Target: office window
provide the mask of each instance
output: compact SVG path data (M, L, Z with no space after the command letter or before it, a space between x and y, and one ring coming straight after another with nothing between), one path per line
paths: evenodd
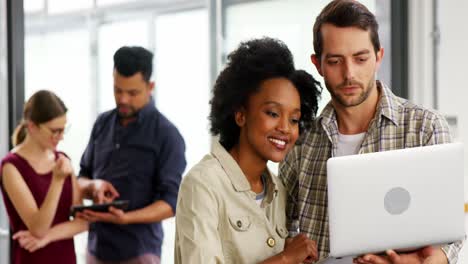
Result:
M23 0L23 5L25 14L26 13L30 13L39 12L43 10L44 8L45 0Z
M129 3L134 2L139 0L97 0L97 5L100 6L106 6L120 4L125 3Z
M452 133L457 141L462 141L468 140L468 119L466 114L468 109L466 105L466 98L468 98L468 93L465 87L465 68L464 64L468 56L459 50L468 44L468 40L458 28L460 22L459 18L468 10L468 3L449 0L446 1L441 1L438 12L439 14L439 22L441 38L438 49L439 53L437 59L438 64L437 66L438 72L434 72L437 76L437 97L438 107L441 112L450 117L453 124L453 129ZM466 156L466 167L468 170L468 156ZM424 91L430 93L433 91Z
M25 101L37 90L44 89L53 90L64 102L68 109L67 117L68 122L71 126L67 133L64 140L60 143L59 148L65 150L72 160L75 170L78 169L79 160L87 143L91 128L92 120L95 118L89 105L92 97L92 89L90 81L90 75L89 38L86 30L68 31L45 34L27 35L25 39Z
M170 120L174 122L186 140L188 166L195 165L209 150L208 116L210 93L208 78L208 19L206 10L193 11L161 16L156 19L156 59L155 63L156 73L156 105Z
M117 49L124 45L131 46L138 45L149 49L148 44L148 23L144 20L135 20L133 21L120 21L102 25L99 27L98 40L98 71L99 95L98 106L97 108L99 113L109 110L115 107L115 103L113 91L113 55Z
M209 80L208 22L208 12L204 9L159 16L156 21L156 54L155 58L156 78L156 104L159 110L171 120L177 127L185 140L187 165L187 170L200 160L210 150L210 137L208 131L208 102L210 97ZM165 234L162 257L163 263L174 263L173 254L175 227L174 218L163 222Z
M75 0L71 1L55 0L47 0L48 2L48 12L51 14L56 14L69 12L76 11L88 10L92 8L93 8L93 0Z

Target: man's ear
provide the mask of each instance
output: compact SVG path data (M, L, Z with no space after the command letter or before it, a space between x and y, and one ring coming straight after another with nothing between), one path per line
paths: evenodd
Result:
M376 54L376 73L379 69L384 55L384 49L382 46L379 51Z
M323 75L321 67L321 63L320 59L316 54L312 54L311 56L311 60L312 62L315 66L318 72L322 77Z
M149 93L152 94L155 88L155 83L156 82L152 81L150 82L149 83Z
M235 120L236 124L240 127L242 127L244 126L246 122L245 113L245 109L242 107L241 109L235 112Z

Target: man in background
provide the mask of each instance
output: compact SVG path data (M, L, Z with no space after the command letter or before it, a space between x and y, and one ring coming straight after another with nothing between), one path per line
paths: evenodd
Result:
M89 142L85 150L80 163L79 184L85 197L92 198L96 203L110 202L116 199L129 201L128 212L112 207L107 212L101 213L87 210L77 216L92 222L89 229L87 263L160 263L161 249L163 234L161 221L175 215L177 196L182 174L186 166L184 141L176 127L162 114L157 110L151 95L154 89L154 82L150 81L152 72L153 54L142 47L121 47L114 55L114 69L113 73L116 108L101 114L94 124Z

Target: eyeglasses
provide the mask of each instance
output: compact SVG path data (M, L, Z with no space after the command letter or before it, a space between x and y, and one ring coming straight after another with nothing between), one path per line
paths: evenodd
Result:
M59 136L63 135L68 132L69 129L71 125L71 123L64 128L51 128L45 125L40 125L41 128L44 127L46 131L54 137L61 137Z

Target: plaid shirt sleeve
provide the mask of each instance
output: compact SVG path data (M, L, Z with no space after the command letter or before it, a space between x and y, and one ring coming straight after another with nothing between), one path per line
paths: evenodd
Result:
M298 176L296 162L300 157L298 154L300 150L300 146L296 145L290 152L287 156L284 161L280 163L279 172L279 177L286 188L288 197L287 198L286 214L287 218L287 226L289 233L289 237L294 237L299 233L298 204L297 205L299 174Z
M426 117L429 120L428 125L423 125L422 129L426 130L425 137L425 145L443 144L452 142L452 138L450 132L449 127L445 119L441 115L435 114L430 117Z
M441 248L447 257L448 261L449 264L456 264L458 261L458 255L460 251L463 246L464 242L464 240L462 241L458 241L448 245L444 246Z
M450 135L449 127L446 121L443 117L438 115L434 115L431 119L430 117L431 122L429 123L432 129L428 129L428 133L425 133L426 137L426 145L443 144L452 142L451 133ZM464 239L463 241L459 241L446 245L441 248L445 254L448 260L448 264L456 264L458 261L458 255L464 243Z

